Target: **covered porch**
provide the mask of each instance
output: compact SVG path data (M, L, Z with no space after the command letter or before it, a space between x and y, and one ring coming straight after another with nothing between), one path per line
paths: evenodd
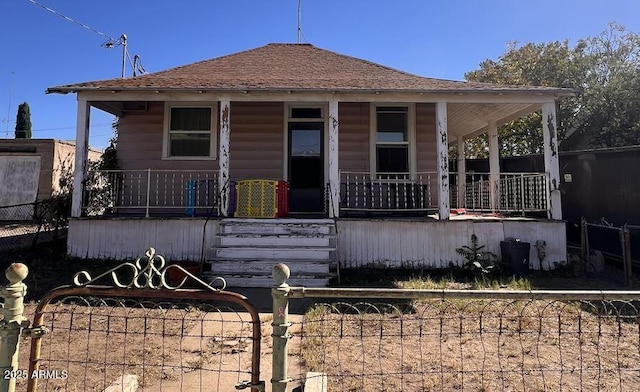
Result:
M341 101L280 103L275 111L286 112L275 126L284 128L281 134L273 137L274 155L280 155L280 160L268 174L247 159L247 149L259 147L257 142L251 147L245 140L254 137L243 124L234 127L234 120L241 123L261 121L261 116L251 119L245 107L261 103L218 101L217 158L212 161L191 161L188 169L172 168L184 166L165 159L145 160L142 164L121 158L122 169L105 171L88 171L83 143L78 143L72 216L135 216L152 217L191 216L232 217L237 214L239 197L236 184L248 180L282 182L276 196L261 195L258 200L284 198L292 205L314 205L311 212L294 208L289 212L281 210L277 216L356 217L430 216L439 220L448 220L452 212L491 213L495 215L561 219L558 160L555 126L555 102L497 103L505 99L498 95L493 103L466 102L459 96L452 102L421 102L402 104L380 101L356 104ZM543 110L545 173L505 173L500 171L497 129L498 125L534 110ZM485 173L465 171L464 140L484 132L489 136L490 171ZM376 122L384 118L380 108L408 108L402 114L407 128L390 132L378 128ZM88 140L89 107L93 106L103 108L123 107L123 103L87 101L79 107L78 138ZM299 126L307 144L312 131L317 130L317 139L311 147L317 150L296 155L295 132ZM319 117L312 122L289 118L292 108L319 108ZM132 136L126 123L153 120L150 115L138 120L126 112L122 134L124 146ZM449 158L449 147L458 147L457 162L453 165ZM352 113L354 104L369 111L355 119ZM382 167L382 159L387 159L387 166L405 169L395 172ZM355 133L352 124L356 121L365 122ZM428 113L420 117L415 114L421 110ZM390 135L393 141L381 142ZM233 109L241 107L236 117ZM111 110L118 116L125 112ZM245 171L234 168L249 166ZM360 146L354 147L356 137Z

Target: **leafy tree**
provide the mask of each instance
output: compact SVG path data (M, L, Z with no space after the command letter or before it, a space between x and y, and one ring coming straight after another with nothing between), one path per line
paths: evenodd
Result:
M24 102L18 106L15 131L15 137L16 139L20 138L25 139L31 139L32 135L31 128L32 126L30 118L30 110L29 106L27 102Z
M640 36L613 22L602 34L578 41L572 48L567 40L538 44L530 43L520 46L514 42L509 44L506 53L496 61L488 59L482 62L479 69L465 74L467 80L493 83L573 88L578 92L578 96L561 99L557 107L558 137L561 142L567 135L575 133L582 134L589 142L589 147L612 147L640 143ZM542 148L542 135L541 112L535 112L499 127L500 146L503 156L539 153ZM487 141L485 136L467 142L467 157L487 157Z

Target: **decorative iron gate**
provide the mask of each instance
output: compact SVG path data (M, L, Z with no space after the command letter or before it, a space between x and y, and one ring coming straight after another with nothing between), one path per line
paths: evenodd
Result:
M45 295L36 308L32 326L28 329L33 337L27 381L29 392L74 389L104 391L113 385L118 390L135 390L138 386L145 390L222 390L234 387L238 389L264 390L264 382L260 381L260 359L261 339L260 318L254 306L243 295L225 291L226 282L220 277L208 284L178 265L166 265L165 259L152 248L134 263L124 263L94 278L85 270L74 276L74 285L57 288ZM107 280L111 281L109 285L96 285Z

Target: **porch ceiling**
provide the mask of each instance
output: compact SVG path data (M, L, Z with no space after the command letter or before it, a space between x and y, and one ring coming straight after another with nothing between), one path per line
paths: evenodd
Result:
M536 103L450 103L447 105L449 141L454 141L460 137L465 139L474 137L484 132L488 126L489 121L494 121L499 125L533 112L541 108L541 104Z
M495 121L497 125L500 125L530 113L541 109L542 104L538 103L499 103L449 102L447 106L449 142L454 142L460 137L466 139L474 137L486 131L489 121ZM123 107L125 101L92 101L92 106L109 113L118 116L122 116L125 111Z

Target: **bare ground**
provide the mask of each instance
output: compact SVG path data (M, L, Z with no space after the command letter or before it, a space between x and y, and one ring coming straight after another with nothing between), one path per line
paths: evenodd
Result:
M534 304L525 309L491 306L482 318L471 304L465 308L466 319L462 319L456 303L446 312L434 305L411 304L411 310L400 312L388 320L375 316L336 315L316 310L306 316L293 318L289 363L290 373L295 380L292 387L301 384L307 369L330 374L329 389L353 391L370 390L390 391L455 390L487 391L500 390L518 391L568 390L636 390L640 382L640 359L638 323L621 323L569 308L569 313L558 314L556 306ZM246 313L234 311L204 311L181 308L157 315L137 309L108 306L102 308L68 304L57 307L44 319L53 331L43 339L42 354L49 369L69 372L66 379L40 380L40 390L59 391L92 390L101 391L124 374L136 375L142 390L197 390L201 387L211 390L235 390L234 385L249 378L251 342ZM54 287L69 283L77 270L104 271L114 263L68 260L51 248L0 255L1 262L24 261L30 268L27 315L30 319L37 300ZM623 289L620 270L611 269L599 276L542 274L531 277L535 288L582 288ZM270 391L271 363L271 314L261 314L261 377ZM369 286L389 287L395 284L388 273L363 283ZM20 369L28 369L29 341L22 339ZM540 309L547 309L552 316L539 318ZM560 327L581 333L557 333Z

